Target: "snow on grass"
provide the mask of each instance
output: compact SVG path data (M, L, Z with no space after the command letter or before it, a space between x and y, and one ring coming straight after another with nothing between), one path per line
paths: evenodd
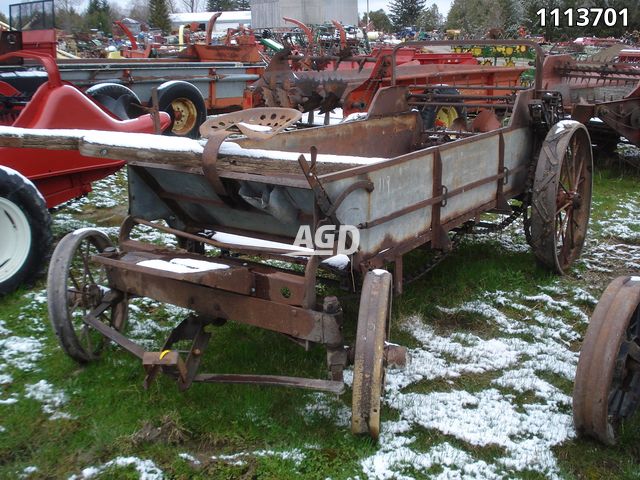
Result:
M4 320L0 324L0 385L14 383L13 375L18 371L35 373L41 371L39 364L44 358L43 350L45 345L43 335L49 327L46 312L47 297L44 290L28 292L25 297L28 301L20 310L16 319L21 331L33 332L32 336L20 336L8 329ZM13 392L6 398L0 398L0 404L7 405L17 403L22 398L33 399L42 403L43 412L48 415L51 420L72 417L59 409L67 402L67 396L64 391L56 388L43 379L38 382L24 385L24 394Z
M636 195L630 195L623 198L617 203L616 207L605 214L594 220L592 226L601 230L603 236L625 241L640 241L640 215L637 214L640 209L640 201Z
M45 380L41 380L34 384L29 384L25 386L25 398L33 399L42 403L42 409L44 413L48 414L51 420L64 419L69 419L73 418L71 415L60 410L67 402L68 398L65 392L56 388Z
M12 335L4 338L0 338L0 369L4 369L8 366L14 369L25 371L32 371L37 370L37 363L42 357L42 352L43 344L40 339L32 337L24 337Z
M128 198L127 187L127 178L126 169L121 169L118 172L92 184L92 192L88 195L65 203L63 209L68 212L80 213L88 204L97 209L106 208L111 208L123 203L126 204Z
M139 476L139 480L161 480L165 478L163 472L153 461L146 459L145 460L135 457L124 457L120 456L99 466L91 466L83 469L79 475L71 475L68 480L81 480L95 478L107 470L111 471L119 468L134 467Z
M335 396L320 392L308 394L309 402L301 411L303 418L307 421L311 418L319 418L325 421L329 420L339 427L349 427L351 420L351 410Z
M183 459L195 465L199 465L202 463L196 458L191 454L184 452L186 453L180 453L178 456Z
M640 260L640 245L624 243L610 243L594 240L586 245L584 253L580 262L585 265L588 269L598 272L609 273L615 271L620 265L624 265L628 268L635 269L634 265Z
M26 466L22 471L19 477L25 479L30 477L31 475L35 474L39 471L38 467L34 466Z
M246 459L254 457L274 457L293 462L296 467L300 466L306 458L306 456L302 450L297 448L290 450L277 451L273 450L259 450L248 452L242 452L231 454L214 455L210 457L211 460L228 462L234 465L242 465L246 464Z
M25 306L21 308L17 318L22 329L35 333L31 336L18 335L8 329L4 320L0 320L0 385L12 384L13 380L13 372L17 371L34 372L39 370L37 364L43 356L42 352L44 345L39 335L45 330L45 320L42 313L46 310L46 296L42 290L26 293L25 297L30 301ZM14 393L10 398L0 399L1 404L10 404L18 401Z
M525 471L534 471L555 479L560 474L553 447L575 436L571 414L571 397L558 383L573 381L578 355L569 347L579 336L572 326L583 323L586 317L577 304L577 299L591 298L582 291L574 295L558 283L550 291L546 287L534 295L526 295L517 291L484 293L478 299L440 310L447 315L469 315L490 327L492 338L486 339L473 333L459 332L441 336L421 318L414 316L404 320L401 327L418 341L419 346L408 351L412 362L403 370L388 370L384 401L385 407L396 411L399 419L383 422L380 450L360 463L367 478L412 478L411 471L429 475L436 466L441 471L436 478L509 478ZM417 433L434 431L467 444L470 448L454 447L447 441L425 446L416 441ZM500 448L490 461L475 452L478 447ZM444 384L433 380L444 379Z
M158 302L148 298L137 298L130 301L127 331L127 337L149 349L160 347L163 341L171 330L181 322L190 312L189 310L179 307Z

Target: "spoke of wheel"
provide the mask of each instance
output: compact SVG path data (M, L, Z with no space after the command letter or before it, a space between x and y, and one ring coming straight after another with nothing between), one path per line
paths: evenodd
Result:
M69 272L69 277L72 282L78 291L81 292L82 290L82 289L78 283L78 282L73 274L74 273Z
M571 149L572 148L568 147L565 153L565 157L563 159L563 165L566 176L564 177L568 184L570 192L573 190L573 183L572 185L573 177L572 165L571 154Z
M559 182L560 189L561 187L563 191L564 190L565 193L569 194L570 192L564 185L562 182L562 178Z
M566 226L563 236L562 241L562 246L560 252L560 256L563 260L569 258L571 250L573 247L573 239L572 230L570 227L570 218L565 218Z
M640 346L636 343L633 340L632 342L628 342L628 352L627 352L630 357L637 362L640 363Z
M92 344L90 336L90 328L85 322L84 327L84 334L86 341L87 347L87 353L91 355L93 352Z
M581 181L582 175L582 171L584 167L584 155L580 157L580 161L578 169L576 173L575 181L574 184L577 192L579 184L580 186Z
M87 255L83 256L83 260L89 279L92 284L96 284L96 282L91 271L90 264L89 265L91 243L88 240L86 243L86 254Z
M613 418L618 417L620 408L623 402L624 398L626 392L620 389L616 389L611 393L613 394L609 401L609 416Z
M566 210L566 209L572 205L572 202L570 201L564 204L564 205L557 209L557 214L561 213L561 212Z
M556 241L557 243L560 239L564 245L564 231L565 229L564 224L564 220L562 216L562 212L561 211L556 214L557 220L558 218L559 227L556 232Z

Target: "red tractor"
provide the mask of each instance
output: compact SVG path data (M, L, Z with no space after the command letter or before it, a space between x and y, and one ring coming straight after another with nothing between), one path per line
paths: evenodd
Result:
M91 183L115 172L123 166L125 162L82 156L79 152L50 150L45 157L38 149L4 147L0 152L0 295L11 292L21 284L32 280L46 265L52 242L50 208L91 192ZM160 133L170 125L170 115L161 111L155 119L151 114L144 114L136 95L126 87L116 84L100 84L84 93L68 83L62 82L55 60L50 55L28 51L19 51L0 55L0 63L18 58L36 60L44 65L46 72L35 85L32 76L22 76L19 69L14 72L0 74L0 129L4 126L20 127L28 129L73 129L147 133Z

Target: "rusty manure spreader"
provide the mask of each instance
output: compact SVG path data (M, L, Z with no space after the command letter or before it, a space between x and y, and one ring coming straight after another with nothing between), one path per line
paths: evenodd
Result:
M422 94L430 85L392 85L378 90L365 118L336 125L295 130L286 128L301 118L298 111L286 108L257 108L210 118L200 129L206 144L191 139L125 134L82 132L51 143L50 131L46 147L78 150L85 155L127 160L131 215L122 224L117 247L98 229L81 229L62 238L53 255L48 276L49 314L63 350L78 362L92 361L99 353L96 331L143 361L146 386L161 372L175 378L181 390L197 382L223 382L277 385L343 393L345 368L353 364L352 403L352 431L378 437L385 364L403 364L405 349L387 343L392 291L403 292L403 255L420 247L447 252L455 234L495 231L522 214L536 258L561 274L578 258L586 235L591 202L592 156L589 134L582 124L564 118L560 96L541 89L542 54L536 44L529 44L538 51L536 83L532 86L492 86L490 74L469 93L463 78L443 96ZM199 373L199 367L213 328L230 320L278 332L306 347L318 343L326 348L328 377L320 379L273 376ZM158 351L148 351L126 337L127 304L133 297L148 297L193 311L175 327ZM356 338L346 347L341 306L336 296L318 297L319 272L330 265L351 280L360 294ZM352 226L345 246L352 252L340 266L333 250L319 252L293 245L301 228L315 232L326 226ZM456 131L434 125L425 129L421 110L459 107L463 121ZM180 238L177 248L135 240L132 232L143 225ZM37 131L4 130L1 142L32 147L43 140ZM277 268L267 258L303 265L302 269ZM486 211L504 215L498 224L479 220ZM186 352L175 349L178 341L191 342Z

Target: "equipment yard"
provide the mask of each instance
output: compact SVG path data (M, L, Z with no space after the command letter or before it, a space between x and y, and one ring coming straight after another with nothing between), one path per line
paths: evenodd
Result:
M610 279L620 274L636 274L640 269L640 228L637 172L596 167L591 230L582 257L572 277L557 277L536 266L518 223L500 234L465 238L461 245L427 276L411 284L394 303L391 340L408 346L412 361L405 370L388 370L379 444L349 434L350 396L274 388L208 384L180 393L171 380L162 378L147 391L142 388L139 362L111 344L98 362L82 368L62 353L48 323L44 281L6 297L0 306L0 377L4 386L0 398L0 477L121 478L189 478L410 478L427 475L444 478L634 478L637 474L638 420L626 424L615 450L590 440L576 440L571 415L571 392L581 339L598 297ZM228 323L216 336L205 363L216 371L279 372L285 360L290 375L319 375L323 352L318 347L306 355L297 346L272 333ZM91 196L58 209L52 217L55 237L80 227L101 226L113 237L125 212L121 202L126 196L125 171L97 183ZM130 337L154 348L183 312L149 300L136 300L130 311ZM175 237L149 230L146 240L161 244L173 243ZM353 299L344 306L349 319L356 314L357 301ZM421 263L423 252L413 252L411 262Z
M640 195L640 15L627 0L588 9L560 0L550 10L533 0L407 0L393 0L373 12L359 0L202 0L143 0L117 6L115 0L91 0L83 16L71 1L35 0L0 8L0 479L374 479L640 479Z

